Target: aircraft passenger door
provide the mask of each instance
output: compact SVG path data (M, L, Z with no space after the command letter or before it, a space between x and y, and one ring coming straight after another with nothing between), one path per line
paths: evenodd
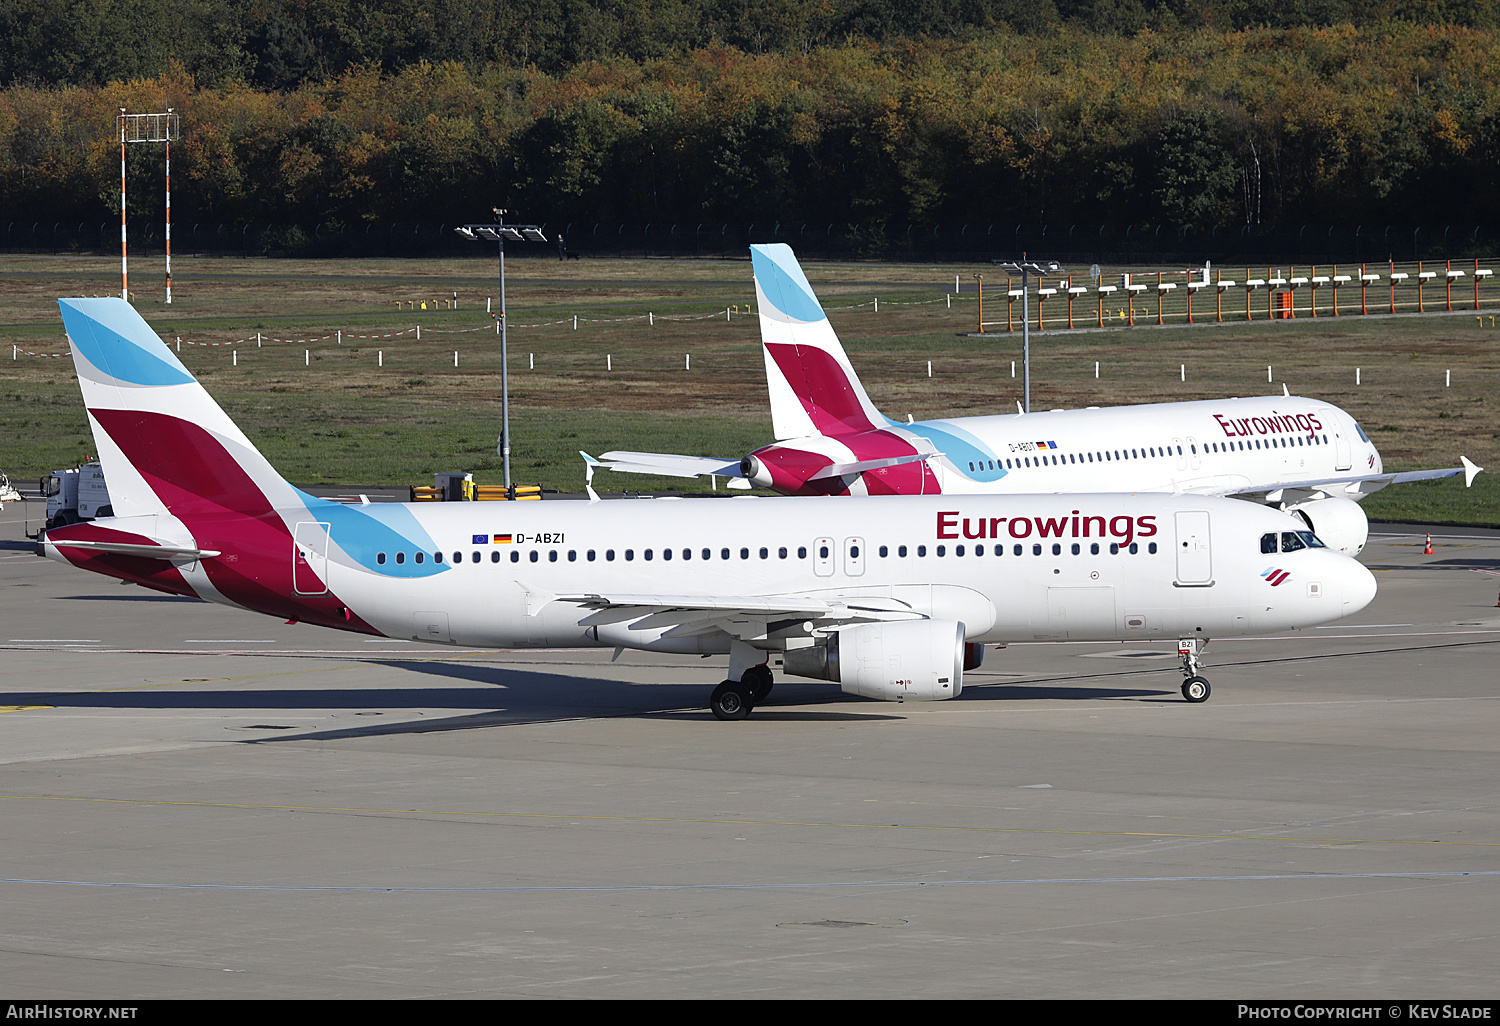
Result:
M856 537L845 538L843 561L844 569L846 576L859 576L863 574L865 566L865 548L863 539Z
M1352 469L1352 449L1350 440L1343 427L1343 418L1331 408L1319 408L1316 412L1321 422L1327 426L1333 442L1335 453L1335 469L1340 471Z
M1172 438L1173 446L1176 456L1176 466L1179 471L1183 471L1187 469L1187 464L1186 449L1181 438Z
M1188 457L1192 469L1196 470L1201 468L1201 459L1198 451L1196 437L1190 436L1186 438Z
M322 522L300 522L295 526L293 557L293 591L300 595L319 595L327 593L327 555L330 524Z
M1180 586L1209 586L1213 585L1211 551L1210 518L1208 511L1180 511L1175 514L1176 538L1176 583Z
M816 538L813 544L813 567L816 575L822 577L831 576L834 572L835 563L833 539L826 537Z

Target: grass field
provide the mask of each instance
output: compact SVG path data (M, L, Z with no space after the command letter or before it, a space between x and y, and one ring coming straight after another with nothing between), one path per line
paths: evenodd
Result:
M470 470L481 483L499 483L500 345L485 300L499 310L494 260L326 262L179 258L174 264L174 304L160 300L160 261L132 262L137 306L228 411L281 471L296 484L426 484L435 470ZM754 297L748 262L508 260L513 479L568 491L582 490L580 450L641 449L734 457L771 440L756 319L744 311ZM1105 330L1062 331L1065 300L1048 301L1048 330L1032 334L1033 406L1038 409L1156 402L1290 391L1333 402L1354 414L1378 443L1389 470L1456 465L1459 454L1500 471L1500 333L1487 312L1500 304L1500 287L1491 286L1480 313L1368 316L1329 314L1325 297L1319 318L1267 321L1261 299L1246 324L1242 298L1215 324L1210 297L1194 305L1198 325L1156 327L1154 301L1131 329L1115 316ZM977 317L971 275L992 268L866 264L808 265L807 272L875 402L891 417L933 417L1010 411L1021 396L1019 331L970 338ZM119 263L95 258L0 257L0 346L0 382L0 467L17 481L73 464L93 449L69 360L66 353L55 297L118 294ZM1388 488L1365 502L1372 517L1500 524L1500 486L1482 474L1471 491L1454 481ZM595 483L607 489L708 490L709 484L604 474ZM1005 318L1003 298L986 296L986 319ZM1077 324L1095 322L1090 301L1077 306ZM1429 287L1428 309L1443 310L1441 287ZM410 309L408 302L444 307L457 292L458 309ZM949 302L956 274L970 290Z

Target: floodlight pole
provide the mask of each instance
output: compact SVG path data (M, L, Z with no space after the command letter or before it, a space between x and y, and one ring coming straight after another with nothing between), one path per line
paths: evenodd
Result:
M121 186L120 216L121 222L121 245L122 259L121 264L122 286L121 298L128 302L127 240L126 209L126 108L121 107L119 123L120 127L120 164Z
M170 179L171 171L170 142L171 132L167 131L165 141L165 303L170 305L172 301L171 253L171 198ZM174 108L167 108L168 115L173 114Z
M1023 308L1023 380L1024 394L1023 411L1028 414L1031 412L1031 390L1029 360L1029 273L1058 275L1063 271L1056 261L1039 262L1027 260L1024 253L1021 261L1011 261L995 260L1007 274L1019 273L1022 278Z
M502 456L503 470L503 481L509 497L513 498L510 458L511 451L510 438L508 379L508 334L505 273L504 232L497 232L498 258L500 289L500 317L502 348L502 430L497 446ZM503 226L505 210L496 208L494 212L498 224Z
M1029 414L1031 410L1031 391L1029 357L1029 303L1028 270L1027 265L1023 262L1021 266L1023 301L1023 367L1024 411Z
M126 143L157 142L166 143L165 178L165 199L166 303L171 304L171 201L170 178L170 141L178 131L178 116L171 107L163 114L127 114L126 108L121 107L117 120L120 133L121 157L121 198L120 202L122 263L122 299L129 300L127 264L126 148Z
M500 289L500 309L498 317L501 340L502 374L502 430L497 443L497 451L502 457L505 489L509 498L514 499L510 463L511 441L509 417L508 362L508 335L504 252L504 243L507 235L516 240L547 241L539 225L506 225L504 219L505 209L493 208L496 222L492 224L469 224L454 229L457 233L471 240L494 238L498 245Z

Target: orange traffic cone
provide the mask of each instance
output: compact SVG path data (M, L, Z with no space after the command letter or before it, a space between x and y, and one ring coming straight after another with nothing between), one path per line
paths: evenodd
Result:
M1426 536L1426 546L1423 551L1423 554L1428 555L1434 554L1434 552L1430 532Z

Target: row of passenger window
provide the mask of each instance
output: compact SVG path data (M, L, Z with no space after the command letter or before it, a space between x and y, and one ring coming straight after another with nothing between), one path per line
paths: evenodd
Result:
M987 546L980 544L970 547L963 544L953 545L953 556L963 557L971 551L973 556L986 556ZM1050 550L1051 555L1062 555L1065 547L1060 543L1051 543L1049 547L1040 543L1033 543L1029 546L1032 555L1039 556ZM1139 554L1141 544L1132 542L1128 544L1110 543L1107 551L1112 555L1127 552L1131 554ZM994 544L987 549L995 556L1005 556L1006 545ZM1072 542L1067 550L1073 555L1083 555L1082 543ZM1012 555L1019 556L1026 554L1027 545L1017 543L1012 546ZM1088 554L1095 555L1101 554L1101 542L1088 543ZM932 552L937 557L946 557L948 546L937 545ZM928 556L928 547L919 544L915 549L915 555L919 558ZM1146 549L1149 554L1156 554L1158 550L1157 542L1147 543ZM897 546L897 557L908 556L908 546ZM884 558L888 555L887 546L880 546L879 555Z
M728 547L719 549L719 558L726 561L733 558L733 551ZM657 550L647 548L641 554L645 562L656 559ZM746 560L752 559L750 547L743 547L738 550L739 559ZM397 551L394 555L394 563L400 565L406 563L407 553ZM624 561L634 561L637 554L635 549L624 549L623 554ZM669 561L674 558L674 550L664 549L659 552L662 560ZM688 561L694 558L693 549L683 548L680 559ZM483 561L482 552L472 551L469 562L477 564ZM456 565L464 563L463 552L453 552L451 562ZM705 561L711 560L714 554L712 549L702 548L700 558ZM490 563L502 562L501 550L491 550ZM520 562L522 558L520 550L510 549L510 562ZM607 548L604 553L605 561L614 561L617 557L616 550ZM789 559L789 548L781 547L776 550L778 559ZM559 550L548 550L548 562L558 562L560 555ZM412 555L413 562L419 564L426 560L427 553L417 552ZM539 562L541 550L529 550L529 562ZM760 560L770 559L770 548L762 547L758 551ZM433 563L444 563L444 553L437 552L430 554ZM585 552L586 561L594 562L598 556L596 550L590 549ZM578 558L578 550L567 550L566 561L575 562ZM376 557L377 565L387 564L387 553L379 552ZM797 559L807 558L807 547L798 547Z
M952 547L952 555L960 557L969 554L982 557L989 551L995 556L1005 556L1005 544L967 546L960 543ZM1108 550L1111 555L1125 551L1131 554L1139 553L1139 542L1126 545L1110 542ZM931 553L938 558L948 556L948 545L936 545ZM738 559L750 561L753 552L748 546L738 549ZM659 553L649 547L640 553L644 561L653 561ZM528 550L528 562L541 562L543 550ZM547 562L558 562L564 555L558 550L547 550ZM916 558L926 558L929 553L927 545L917 545L914 550ZM731 560L734 554L730 548L722 548L717 552L720 560ZM770 560L772 549L760 546L757 557L762 560ZM427 553L417 552L411 555L413 563L422 564L429 557ZM407 562L407 552L396 552L393 563L401 566ZM674 559L674 549L662 549L659 554L663 562ZM1048 548L1042 544L1031 543L1031 554L1039 556ZM775 550L777 559L789 559L789 548L781 546ZM694 550L686 548L680 550L681 561L692 561ZM624 549L623 561L635 561L637 554L635 549ZM906 558L911 550L905 545L896 546L897 558ZM712 549L702 548L699 558L705 561L712 560L714 553ZM513 563L522 561L521 550L512 549L508 560ZM1017 543L1011 548L1014 556L1023 556L1027 546ZM450 560L453 565L463 564L463 552L453 552ZM500 549L490 551L490 563L500 563L502 559ZM829 547L823 544L819 550L819 559L832 558ZM882 544L877 550L881 559L890 557L890 547ZM1061 543L1051 543L1051 555L1062 555L1064 550ZM476 564L483 562L482 552L472 551L469 562ZM616 549L606 549L604 553L604 561L616 561ZM565 561L577 562L578 550L566 550ZM1089 555L1101 554L1101 543L1089 543ZM1074 542L1069 548L1072 555L1082 555L1082 544ZM597 561L597 550L589 549L584 555L587 562ZM378 552L376 562L380 565L387 565L388 553ZM850 546L849 558L859 559L860 546ZM431 553L432 563L444 563L444 553ZM806 546L796 549L798 559L807 559ZM1152 555L1158 551L1157 542L1147 544L1147 551Z
M1288 448L1309 445L1327 444L1327 436L1309 435L1283 436L1271 436L1264 440L1258 438L1249 441L1242 439L1225 443L1207 443L1204 450L1216 453L1232 451L1243 451L1251 449Z
M1181 444L1173 446L1151 447L1110 450L1078 454L1055 454L974 462L970 460L968 467L970 471L996 470L1001 461L1007 470L1054 465L1094 463L1165 457L1184 454L1184 448ZM1222 443L1204 443L1204 451L1215 453L1267 448L1327 444L1327 436L1299 436L1276 436L1265 439L1241 440ZM1194 454L1198 454L1198 446L1194 443L1187 447Z

